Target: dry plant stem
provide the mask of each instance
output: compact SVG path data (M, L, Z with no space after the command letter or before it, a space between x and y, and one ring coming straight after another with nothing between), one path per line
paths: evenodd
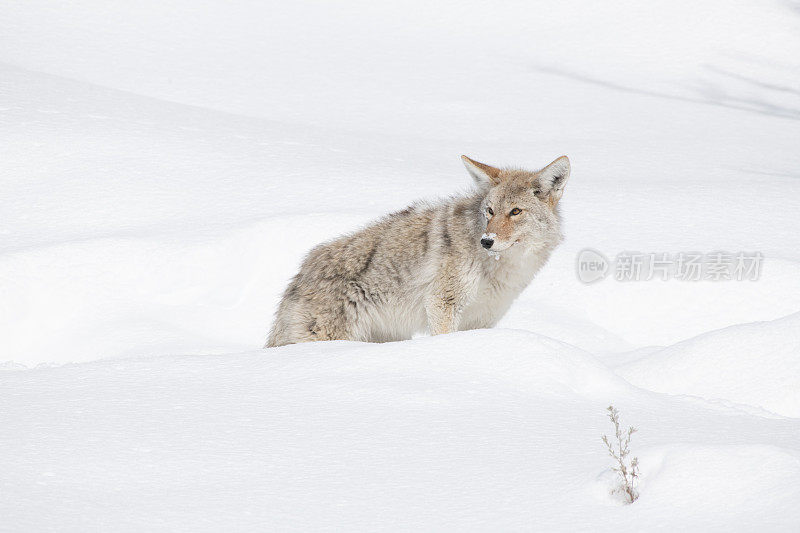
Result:
M607 409L609 417L615 428L616 450L606 435L603 435L602 439L606 446L611 457L614 458L618 465L612 468L620 475L621 489L625 492L629 500L629 503L633 503L638 497L638 494L634 487L639 476L638 465L638 458L634 457L628 465L626 459L630 453L629 447L632 434L638 430L632 426L624 433L620 426L619 411L610 405Z

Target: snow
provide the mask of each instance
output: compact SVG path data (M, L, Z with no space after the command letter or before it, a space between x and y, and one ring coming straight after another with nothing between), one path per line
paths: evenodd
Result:
M738 325L707 333L663 349L619 368L618 373L634 385L647 389L672 394L687 394L705 398L722 399L758 407L790 417L800 418L800 316L800 312L778 320Z
M333 342L323 348L298 344L265 354L261 351L212 356L160 356L109 360L0 375L5 408L2 433L3 516L21 529L83 530L99 526L128 531L273 527L300 530L323 528L366 529L547 529L640 530L661 527L667 515L673 524L705 529L787 528L800 520L796 502L800 462L797 456L798 424L654 394L631 386L591 354L552 339L524 331L486 330L408 341L400 346ZM612 429L601 408L612 399L623 410L623 422L636 422L642 429L634 436L633 449L642 451L642 496L628 509L609 496L608 461L598 437Z
M0 15L0 400L0 529L14 530L387 530L797 530L800 524L800 302L800 150L800 10L786 2L507 2L487 10L477 3L294 2L290 4L153 2L101 7L90 1L59 3L39 0L6 7ZM565 241L497 328L381 345L335 342L261 350L278 298L308 248L410 203L467 190L472 182L458 159L462 153L490 164L539 167L565 153L573 169L562 201ZM761 252L765 259L758 281L600 281L585 285L576 276L576 257L587 248L613 259L619 252ZM612 431L603 409L612 402L638 430L631 445L642 466L641 499L627 507L609 495L613 477L599 436Z

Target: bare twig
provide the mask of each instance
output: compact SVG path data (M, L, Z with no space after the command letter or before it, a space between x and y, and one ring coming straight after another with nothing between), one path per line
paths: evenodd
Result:
M612 444L611 440L605 435L602 436L602 440L605 444L611 457L616 460L616 465L612 469L617 472L620 478L620 483L619 490L625 493L629 503L633 503L638 497L638 492L636 488L639 476L639 465L638 458L634 457L629 461L626 460L630 453L629 447L632 435L638 430L632 426L628 428L627 432L624 432L620 426L619 411L611 405L607 409L609 418L614 426L615 432L616 446Z

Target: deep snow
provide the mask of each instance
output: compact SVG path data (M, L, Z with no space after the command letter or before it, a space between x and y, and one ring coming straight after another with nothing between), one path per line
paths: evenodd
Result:
M800 10L792 2L504 3L489 11L478 4L421 2L386 5L350 0L341 3L151 2L100 7L93 2L26 2L0 11L0 428L0 530L183 529L648 530L795 530L800 528L800 236L796 230L800 208ZM463 153L489 163L540 166L566 152L574 169L562 203L566 240L496 329L377 346L339 342L260 350L280 293L308 248L412 201L464 191L471 183L457 156ZM575 257L586 247L612 257L621 252L758 251L766 257L759 281L579 282ZM612 477L599 435L612 431L603 410L613 402L626 422L640 427L631 446L642 462L641 499L628 508L607 494Z
M261 351L215 356L171 356L119 359L0 375L4 401L2 516L19 530L154 529L345 529L494 530L545 529L636 531L678 527L702 530L787 530L798 523L797 486L800 470L796 447L800 434L796 420L752 415L735 408L651 393L629 385L592 355L551 339L523 331L499 330L471 332L383 345L334 342L323 348L298 344L267 355ZM610 464L599 437L612 429L601 411L612 400L623 410L623 422L635 421L641 429L632 442L645 470L639 501L627 508L608 495Z

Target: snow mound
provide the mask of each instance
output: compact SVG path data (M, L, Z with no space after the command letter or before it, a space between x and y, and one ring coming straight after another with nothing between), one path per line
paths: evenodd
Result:
M722 399L759 407L788 417L800 417L800 322L800 312L777 320L738 325L707 333L672 346L618 368L618 373L634 385L657 392L691 395L709 399Z
M722 529L717 517L731 512L734 501L739 520L729 526L741 531L763 530L768 523L770 530L791 530L797 525L798 515L795 499L798 495L791 489L800 477L800 458L785 449L771 446L722 445L718 446L677 446L649 451L639 459L651 469L645 472L640 487L641 494L636 506L645 514L667 507L675 518L669 529L706 530ZM773 514L768 508L782 508L788 512Z
M585 400L589 396L625 395L634 390L589 354L544 337L520 331L484 330L380 345L345 342L312 343L226 356L178 356L120 359L0 374L0 450L0 469L15 488L0 500L0 516L20 529L85 529L101 523L132 529L212 529L233 523L241 527L281 526L299 530L336 525L403 523L438 528L474 515L488 522L501 518L508 506L524 511L531 495L512 489L533 473L520 474L520 454L528 460L544 451L526 440L540 432L549 441L559 440L549 429L577 405L602 414L602 402ZM564 423L582 432L576 419ZM485 497L497 504L486 507Z
M696 403L635 389L585 352L537 334L510 330L481 330L379 345L348 342L313 343L230 355L140 357L0 373L0 472L0 517L15 530L220 530L383 530L402 525L406 530L527 530L533 525L546 530L635 530L677 521L735 527L741 517L730 509L750 509L767 524L797 524L800 519L786 501L799 496L800 473L789 455L765 450L768 443L781 450L797 441L795 422L706 409ZM611 400L622 409L624 420L642 428L631 449L641 456L645 481L640 502L631 507L614 505L597 496L597 473L611 467L599 437L610 429L603 410ZM691 448L681 456L658 451L676 446L676 436L710 447L708 453ZM677 506L685 515L672 517ZM731 442L745 448L725 448Z
M521 391L533 396L552 395L560 396L577 394L590 398L607 398L632 388L595 357L587 352L554 339L521 330L486 329L455 333L446 336L422 337L407 342L379 344L340 342L326 343L325 350L312 343L292 345L266 351L269 357L291 357L295 364L301 359L321 372L334 372L338 377L353 370L358 376L390 373L395 376L406 374L417 376L423 367L430 385L440 392L450 389L451 393L459 395L466 389L475 391L496 381L519 386Z

